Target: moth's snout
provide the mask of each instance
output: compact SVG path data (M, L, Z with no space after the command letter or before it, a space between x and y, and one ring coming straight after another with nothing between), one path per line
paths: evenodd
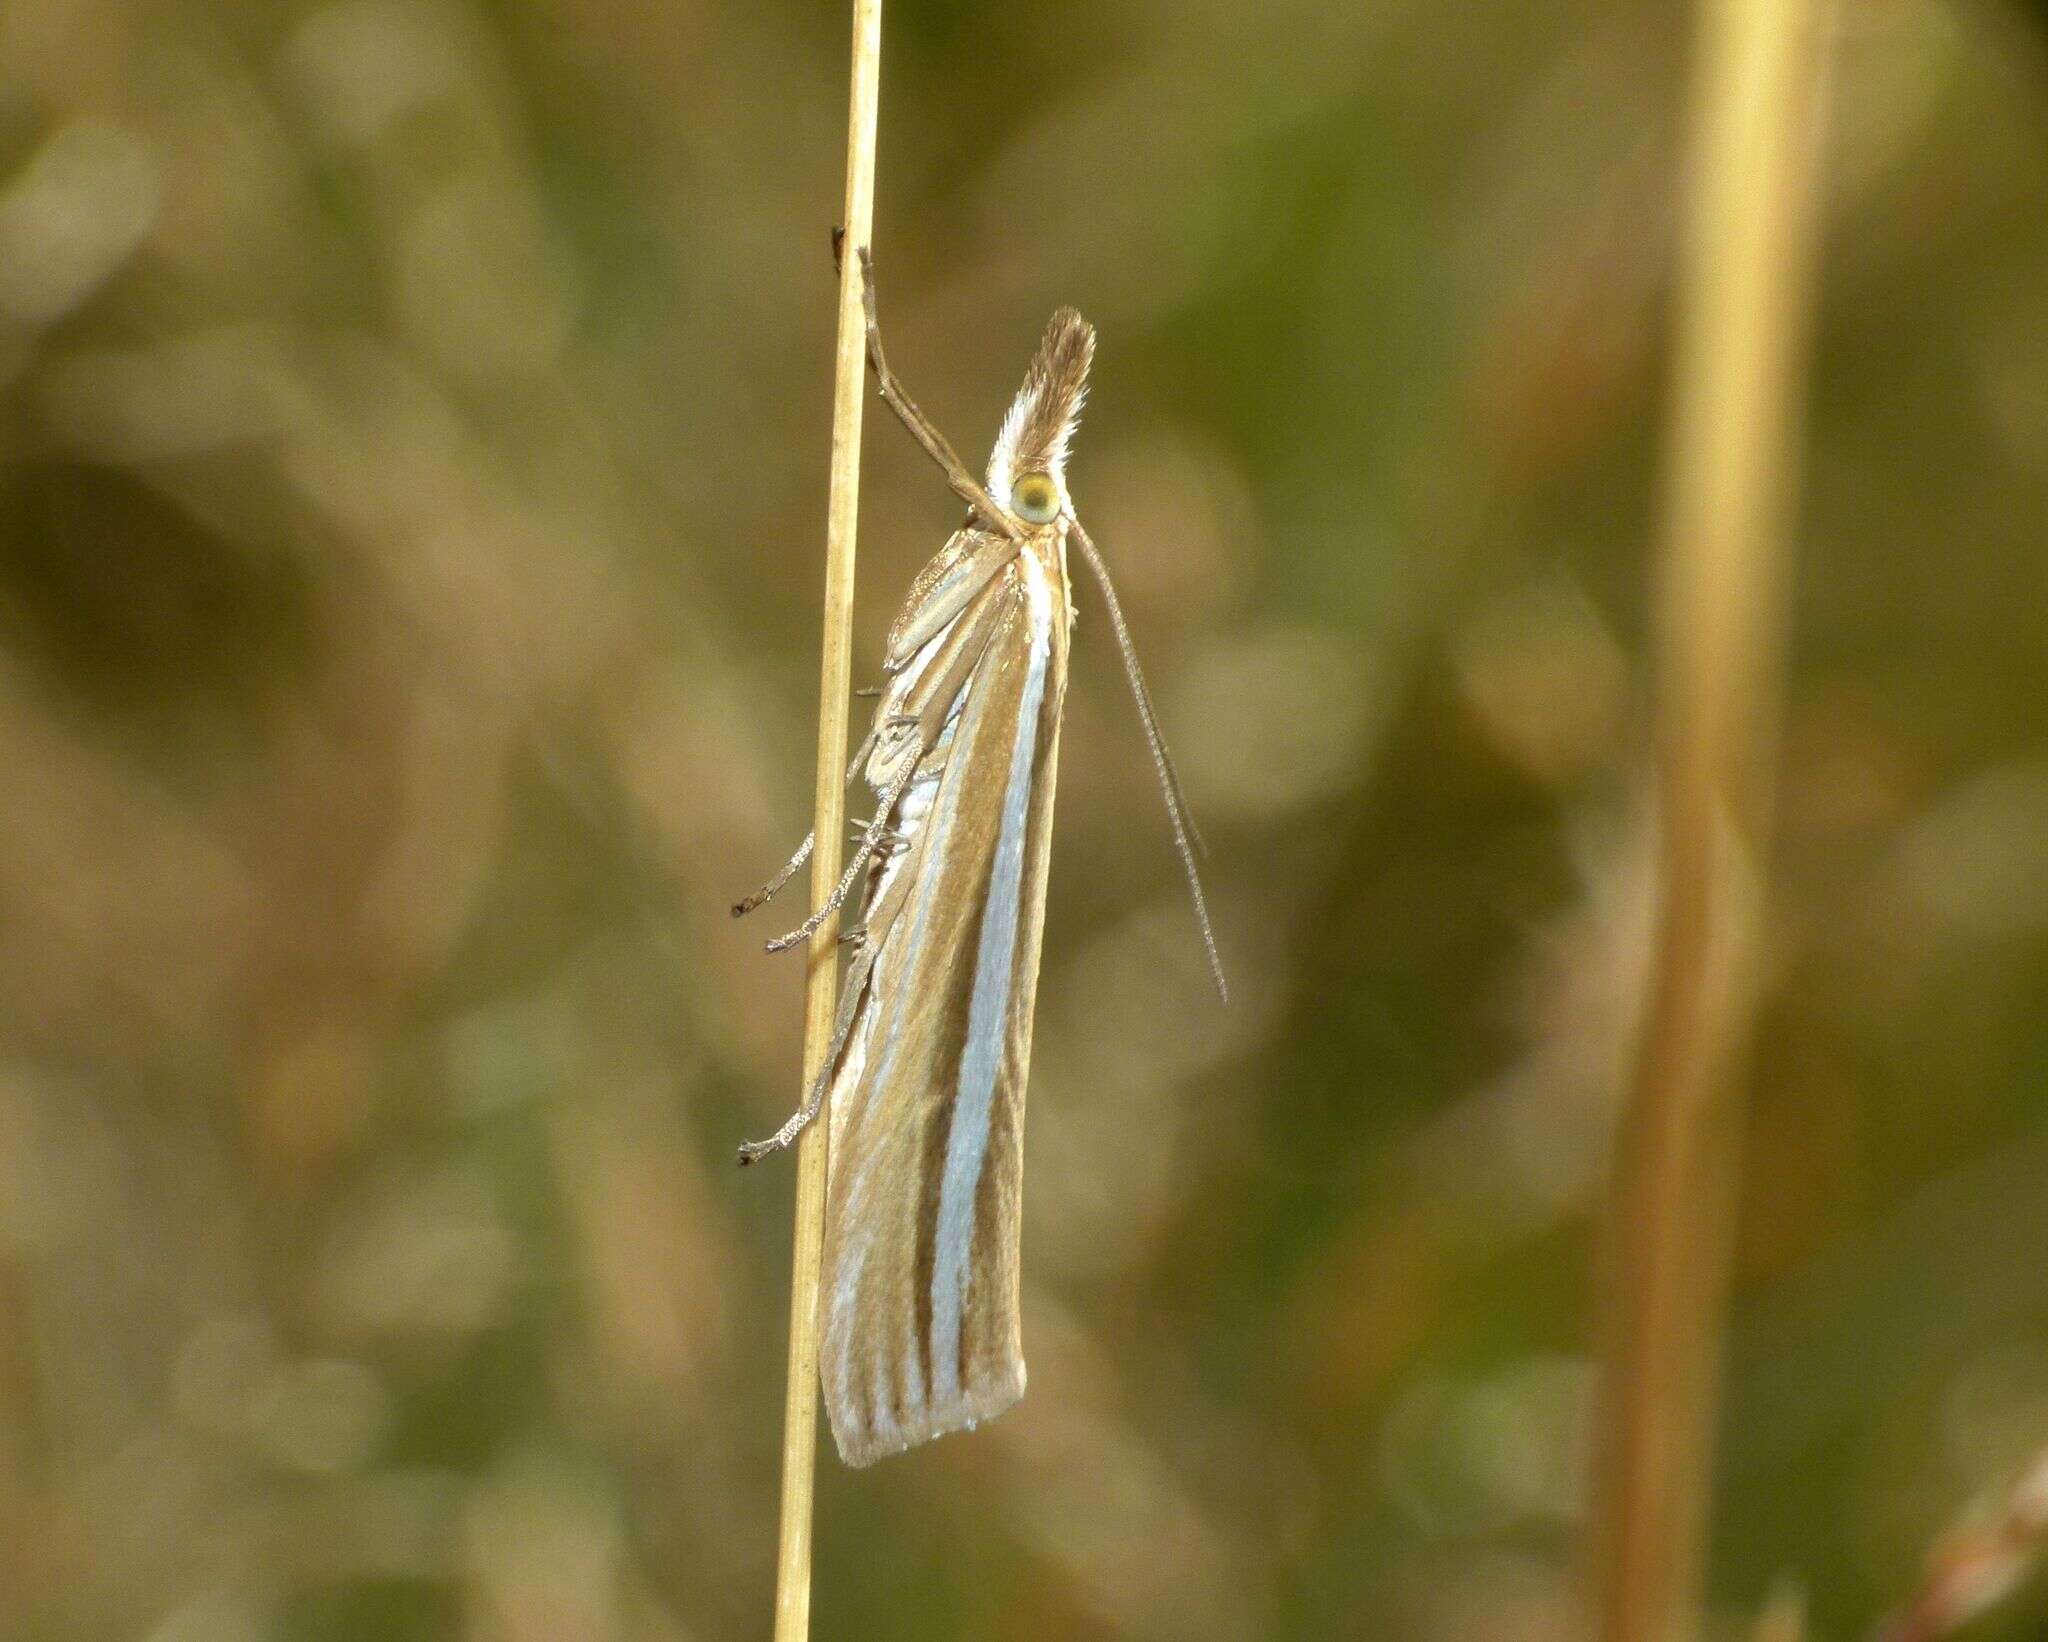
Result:
M1093 328L1071 307L1055 312L1027 375L1006 417L989 465L990 488L1000 496L1037 478L1051 480L1054 502L1039 518L1028 510L1035 498L1025 497L1011 503L1020 516L1034 523L1050 523L1064 504L1063 477L1068 446L1084 404L1095 339Z

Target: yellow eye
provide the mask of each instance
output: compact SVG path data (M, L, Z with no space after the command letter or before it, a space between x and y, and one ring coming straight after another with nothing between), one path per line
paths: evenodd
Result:
M1042 473L1029 473L1019 477L1011 487L1011 503L1014 511L1026 521L1035 524L1048 524L1056 518L1060 510L1060 500L1057 486L1049 475Z

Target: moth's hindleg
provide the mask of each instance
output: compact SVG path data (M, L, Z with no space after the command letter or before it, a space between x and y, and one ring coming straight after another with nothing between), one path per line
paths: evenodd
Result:
M738 1150L738 1163L744 1167L792 1144L819 1114L860 1008L876 956L874 947L862 946L849 963L827 1051L800 1107L775 1134L762 1141L743 1143Z

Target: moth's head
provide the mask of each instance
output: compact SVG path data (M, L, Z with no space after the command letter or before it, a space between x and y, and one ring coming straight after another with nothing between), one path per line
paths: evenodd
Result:
M1032 365L1003 422L987 471L987 486L992 497L1031 525L1050 524L1066 507L1065 466L1068 444L1082 407L1095 338L1093 328L1070 307L1055 312Z

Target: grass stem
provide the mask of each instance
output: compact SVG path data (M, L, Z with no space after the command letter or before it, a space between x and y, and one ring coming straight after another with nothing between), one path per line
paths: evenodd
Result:
M854 0L843 246L840 260L815 801L816 852L812 865L812 905L823 905L839 875L845 799L844 770L850 691L850 655L865 367L865 334L860 251L871 242L873 212L882 0ZM803 1642L809 1634L817 1405L818 1299L828 1164L829 1114L811 1125L799 1141L774 1638L779 1642ZM837 986L837 916L826 919L809 942L802 1089L808 1091L830 1042Z
M1826 30L1824 0L1701 0L1662 531L1659 631L1657 927L1619 1152L1609 1246L1614 1278L1596 1467L1593 1586L1598 1635L1606 1642L1668 1642L1694 1634L1742 1083L1754 1009L1789 561L1811 299Z

